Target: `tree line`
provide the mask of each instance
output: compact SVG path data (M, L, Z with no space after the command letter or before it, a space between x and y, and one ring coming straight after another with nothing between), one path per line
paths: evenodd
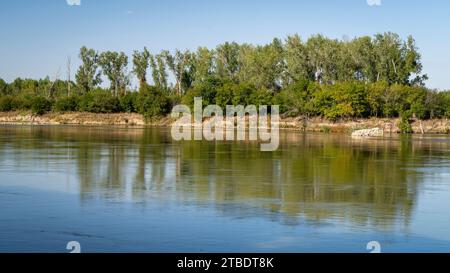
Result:
M38 80L18 78L9 84L0 79L0 111L30 109L39 114L52 110L59 111L122 112L138 112L150 117L167 114L172 106L181 102L191 105L195 96L202 96L205 104L217 104L223 106L229 104L279 105L284 115L322 116L329 119L369 117L439 118L450 116L450 92L439 92L427 89L424 84L428 77L422 71L421 57L413 37L402 38L393 32L358 38L338 40L316 35L304 41L297 35L289 36L283 40L276 38L270 43L263 45L242 44L226 42L213 49L200 47L195 51L186 50L164 51L153 54L146 48L134 52L130 57L122 52L107 51L101 52L85 47L80 48L79 56L81 63L76 72L75 81L70 80L70 72L67 80L45 78ZM131 83L134 76L139 80L139 90L132 90ZM107 82L109 87L104 87Z

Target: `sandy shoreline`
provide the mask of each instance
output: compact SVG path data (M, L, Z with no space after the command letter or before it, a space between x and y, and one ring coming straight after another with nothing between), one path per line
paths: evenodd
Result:
M0 112L0 125L89 125L89 126L102 125L139 126L170 126L174 120L169 117L161 118L145 122L145 118L140 114L132 113L97 114L93 113L78 112L62 113L50 113L40 116L33 115L28 112ZM334 122L320 118L309 118L297 117L295 118L284 118L280 120L280 128L304 131L317 132L331 132L350 133L355 130L371 128L378 128L383 129L385 133L400 133L398 126L400 119L371 118L369 119L361 119L343 120ZM411 124L414 133L439 134L450 134L450 119L424 120L426 121L413 120Z

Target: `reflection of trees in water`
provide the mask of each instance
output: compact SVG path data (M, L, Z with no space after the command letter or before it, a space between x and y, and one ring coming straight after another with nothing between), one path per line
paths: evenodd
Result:
M95 197L121 200L126 197L143 202L149 201L149 195L162 199L175 197L179 200L202 204L211 202L224 214L239 217L261 216L287 223L294 223L301 219L318 223L331 219L337 219L363 225L369 224L387 228L400 221L407 224L412 215L414 205L418 197L418 188L424 176L413 170L448 155L449 143L417 139L366 141L352 140L345 136L315 135L292 133L282 134L282 145L279 151L271 153L260 153L258 144L249 142L235 143L189 142L173 143L167 131L156 129L133 129L87 128L69 127L64 129L43 127L39 129L2 129L4 135L12 136L1 141L0 151L5 151L11 145L21 151L13 158L17 165L26 160L31 152L44 154L63 155L68 150L61 147L68 146L76 167L82 199ZM34 136L31 141L27 140L30 135ZM35 164L45 164L45 156L43 161Z
M335 142L307 141L297 145L287 147L281 152L269 154L261 153L252 145L243 146L237 145L227 146L190 143L182 146L183 154L182 162L188 165L183 175L196 177L194 184L179 184L178 192L195 192L195 199L204 200L210 197L212 190L213 199L216 203L235 202L257 207L262 206L274 212L281 212L289 217L304 216L309 219L324 220L333 217L341 219L350 218L359 223L365 223L376 221L387 223L395 221L399 217L409 220L416 195L418 176L401 169L401 164L408 164L405 160L397 161L392 149L375 148L371 149L359 148L351 148ZM190 160L199 152L204 155L200 158L209 158L205 163ZM209 177L214 177L213 188L211 181Z

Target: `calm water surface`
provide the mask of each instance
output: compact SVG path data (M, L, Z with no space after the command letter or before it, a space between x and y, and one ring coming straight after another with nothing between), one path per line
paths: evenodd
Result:
M450 252L450 136L387 137L369 140L355 140L345 135L306 134L296 132L281 132L281 148L275 152L260 152L258 142L173 142L167 129L130 129L113 127L35 127L1 126L0 131L0 252L66 252L67 241L79 241L84 252L366 252L366 243L375 240L381 242L383 252Z

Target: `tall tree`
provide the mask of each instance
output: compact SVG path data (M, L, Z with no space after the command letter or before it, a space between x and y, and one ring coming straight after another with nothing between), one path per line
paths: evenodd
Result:
M66 64L67 72L67 96L70 96L71 90L71 57L69 56L68 55Z
M76 82L77 84L83 92L88 92L94 89L97 85L101 83L101 78L100 73L98 70L99 65L98 63L99 59L99 55L95 50L86 48L84 45L80 50L79 56L82 62L76 74Z
M321 35L317 35L311 37L306 44L307 49L309 58L309 64L312 68L315 74L319 72L321 76L322 81L326 83L334 83L339 77L339 69L340 55L341 45L338 40L332 40L325 37Z
M127 73L128 58L125 53L121 52L106 51L101 53L99 59L99 63L105 76L109 79L111 86L110 88L113 92L115 96L123 95L126 91L126 87L129 83L129 76Z
M376 34L374 42L374 48L376 61L377 77L377 81L380 80L386 81L390 84L399 83L402 81L401 76L402 58L402 54L401 49L402 43L400 38L397 34L391 33L386 33L382 34Z
M0 95L6 95L8 90L8 85L4 80L0 78Z
M238 76L238 72L241 66L239 60L240 50L241 46L235 42L231 43L227 42L217 47L215 52L216 72L221 79L230 79L237 82Z
M173 74L176 81L176 92L179 94L183 94L185 90L192 82L192 67L189 65L192 64L191 60L192 56L189 51L181 52L180 50L176 50L175 54L171 55L168 51L164 51L163 54L165 56L165 60L170 70Z
M285 72L283 76L283 81L286 85L291 84L298 81L302 79L312 79L313 72L310 68L308 64L308 53L305 46L302 41L299 35L292 36L288 36L286 40L284 55L285 60L286 64L286 68Z
M193 79L194 83L199 83L203 82L209 78L212 74L213 73L214 59L214 51L207 49L209 48L203 47L199 47L196 53L192 55L192 63L193 61L192 67L194 71Z
M267 45L261 46L245 45L241 46L240 55L240 61L242 65L239 72L239 80L242 82L248 82L259 88L266 88L270 90L275 91L281 88L281 77L284 69L283 50L281 42L279 39L274 39L272 43Z
M419 53L413 37L409 36L403 47L405 62L403 77L404 77L404 82L408 82L408 80L410 84L415 84L423 86L428 78L427 74L422 74L423 66L421 62L421 54Z
M376 65L376 59L374 53L374 48L373 43L371 37L366 36L352 40L347 47L349 54L349 58L351 59L351 63L355 79L358 80L368 82L375 82L377 78Z
M165 53L161 53L161 54L154 55L150 55L150 65L152 69L152 76L155 86L163 90L167 90L168 85L167 78L167 67L165 59Z
M133 71L139 80L140 84L141 88L144 84L147 84L146 76L148 67L149 67L149 62L151 54L150 53L147 48L144 47L144 49L142 52L136 51L134 51L133 56Z

